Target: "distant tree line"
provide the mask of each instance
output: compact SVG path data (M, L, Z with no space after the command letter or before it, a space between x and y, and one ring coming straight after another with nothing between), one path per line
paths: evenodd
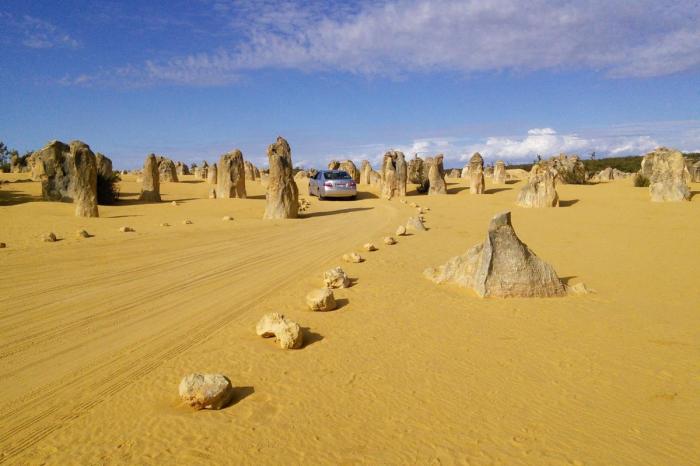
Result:
M19 153L16 149L9 149L6 144L2 141L0 141L0 172L9 172L11 166L10 162L13 156L17 156L20 166L26 166L27 162L27 158L34 152L32 151L28 151L21 155Z

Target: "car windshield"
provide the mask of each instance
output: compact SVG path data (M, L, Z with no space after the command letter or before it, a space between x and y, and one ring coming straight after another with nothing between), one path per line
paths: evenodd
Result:
M353 178L346 172L344 171L339 171L337 172L324 172L324 178L328 180L349 180Z

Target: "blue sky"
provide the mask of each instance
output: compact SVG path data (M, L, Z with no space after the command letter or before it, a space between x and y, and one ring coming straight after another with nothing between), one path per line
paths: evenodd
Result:
M217 159L220 154L238 147L254 164L265 165L265 147L281 134L289 140L296 165L320 165L333 158L377 161L383 152L392 148L423 155L445 153L448 166L459 166L477 149L487 160L528 161L538 154L570 153L608 155L639 154L663 144L687 151L700 151L700 4L697 0L616 2L592 1L418 1L330 2L189 0L100 2L3 0L0 4L0 106L0 139L21 151L39 148L52 139L81 139L113 159L117 167L136 168L150 151L188 162Z

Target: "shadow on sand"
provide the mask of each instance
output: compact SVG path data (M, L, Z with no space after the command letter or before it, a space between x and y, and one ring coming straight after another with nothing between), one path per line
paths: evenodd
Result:
M577 199L573 199L571 200L560 200L559 202L559 206L562 207L568 207L578 203L580 201Z
M331 211L316 212L310 213L301 214L299 218L304 218L319 217L340 214L353 212L358 211L363 211L375 209L372 207L359 207L357 208L350 208Z
M314 332L308 327L301 327L304 337L304 343L303 347L305 348L314 344L314 343L322 341L325 338L321 334Z
M4 187L0 191L0 204L5 206L14 205L35 201L41 201L41 198L27 195L18 191L9 190Z
M233 394L229 402L223 409L229 408L233 406L242 401L242 400L255 393L254 387L250 386L246 386L240 387L233 387Z
M495 194L502 191L508 191L514 189L512 188L489 188L491 189L487 189L483 192L486 194Z
M460 187L448 188L447 189L447 194L455 194L465 190L468 190L469 188L470 187L458 186Z

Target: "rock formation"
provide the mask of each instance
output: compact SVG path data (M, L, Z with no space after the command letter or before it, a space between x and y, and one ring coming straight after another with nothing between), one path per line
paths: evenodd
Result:
M184 403L193 408L198 410L205 409L212 409L217 410L226 406L231 400L234 394L233 387L230 380L226 377L220 374L204 374L194 373L186 376L181 380L179 387L179 393L180 397Z
M661 147L643 157L642 164L642 173L650 172L650 177L649 175L651 200L655 202L676 201L690 200L690 192L687 183L690 179L690 175L685 165L684 158L680 152L669 148Z
M159 189L160 187L160 180L158 166L158 162L154 154L149 154L145 159L142 177L142 186L139 198L140 200L148 202L160 202L161 200Z
M298 189L293 177L293 169L290 146L284 138L278 137L275 143L270 145L267 152L269 162L270 172L266 195L266 207L263 219L274 219L297 218L299 209L298 194Z
M521 190L518 194L516 202L518 206L529 208L558 207L559 203L559 198L555 186L556 172L547 166L542 167L536 163L531 169L529 181Z
M546 161L538 162L542 166L547 166L553 169L556 173L557 182L564 184L585 184L587 177L587 173L585 167L577 155L569 155L561 154Z
M190 174L190 172L189 168L186 163L184 163L179 161L175 163L176 172L178 176L179 177Z
M454 257L442 266L426 269L424 275L436 283L454 283L462 287L471 288L481 297L549 297L566 295L565 288L551 265L538 258L517 236L512 226L510 212L505 212L492 217L485 242L472 247L463 255Z
M208 168L207 181L209 188L209 198L213 199L217 197L216 195L218 179L218 173L217 164L215 163Z
M331 288L346 288L350 287L350 280L348 276L341 267L337 267L329 270L324 273L324 282L326 287Z
M450 170L447 176L447 177L452 178L460 178L461 176L461 170L457 169L453 169L451 170Z
M381 196L386 199L389 200L397 194L397 186L398 182L397 177L395 159L396 161L395 151L388 151L383 158L381 177Z
M357 184L360 182L360 172L357 168L352 160L345 160L339 164L339 169L347 172Z
M254 165L249 161L244 161L244 163L245 179L249 181L254 181L256 178L256 171Z
M396 240L392 237L388 236L383 239L384 244L388 245L392 245L396 244Z
M322 312L334 310L336 307L336 303L332 289L326 288L322 288L320 289L314 290L308 293L306 297L306 301L307 305L311 311L320 311Z
M494 169L493 178L493 184L505 184L507 178L506 167L504 161L498 160L495 165Z
M87 144L80 141L73 141L68 145L58 141L53 141L34 154L35 172L40 178L42 185L42 195L45 200L56 201L72 202L76 205L75 215L85 217L99 217L97 202L97 176L96 157Z
M243 156L240 150L236 149L221 156L216 170L217 180L216 193L216 198L222 199L225 198L246 198L245 173Z
M461 176L459 176L463 179L468 179L469 177L469 169L470 165L468 161L463 168L461 172Z
M172 160L162 156L157 157L160 180L162 182L177 182L179 181L175 164Z
M274 337L282 349L296 349L301 347L303 343L303 333L299 325L295 322L285 318L284 315L277 313L271 313L265 315L258 323L256 327L256 333L264 338L269 338Z
M369 161L364 159L361 164L360 175L360 184L369 185L371 184L370 179L370 175L373 170Z
M700 161L696 161L692 166L691 177L691 181L694 182L700 182Z
M373 170L372 170L369 175L370 185L376 187L381 188L382 181L380 173Z
M95 153L96 161L96 165L97 173L103 177L108 178L112 176L113 172L112 160L100 153Z
M397 195L401 198L405 198L406 194L407 181L408 173L408 169L403 152L396 151L394 160L396 173L396 189Z
M358 253L352 252L351 253L347 253L342 256L342 258L345 262L352 263L360 263L364 261L364 257L363 259Z
M408 166L408 181L415 184L419 184L419 191L423 192L427 192L428 171L424 160L416 155L409 161Z
M340 169L340 162L336 160L333 160L329 162L328 167L329 170L336 170Z
M443 163L443 155L439 154L433 158L431 163L429 164L428 173L428 181L429 185L428 190L428 195L442 195L447 193Z
M470 191L470 194L484 194L485 189L484 170L484 162L482 156L478 152L474 153L469 162Z

